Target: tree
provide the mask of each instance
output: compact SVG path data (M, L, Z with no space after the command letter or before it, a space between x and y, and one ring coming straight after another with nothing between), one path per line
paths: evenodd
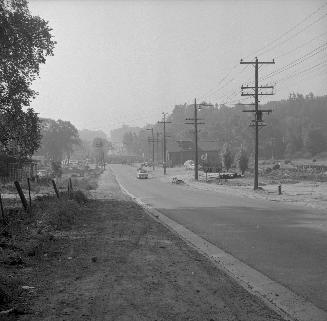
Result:
M322 130L320 129L311 129L308 134L308 136L306 142L306 149L314 156L319 153L327 150L327 140Z
M135 140L132 132L128 132L123 135L123 144L126 149L128 153L134 153L135 151Z
M29 106L30 99L34 97L36 93L30 87L31 83L39 74L39 65L46 62L46 56L53 55L53 51L55 43L51 34L51 30L46 21L37 16L32 16L28 8L27 0L12 0L10 1L0 0L0 37L2 41L0 55L0 77L1 81L0 100L0 106L3 108L10 108L13 106Z
M249 159L247 152L242 148L240 152L239 161L239 167L241 171L242 175L244 175L244 172L248 169L248 165Z
M26 0L0 0L0 37L1 41L0 52L0 111L1 123L8 132L7 135L0 135L0 142L2 149L6 152L14 153L20 158L30 156L38 147L40 140L40 128L37 115L31 108L24 112L23 107L28 107L31 101L37 93L30 88L32 82L39 74L39 65L45 63L47 56L53 55L53 50L56 42L52 39L51 30L46 21L37 16L32 16L28 8ZM10 130L8 130L8 120L10 124Z
M23 159L32 156L34 152L39 146L41 140L40 125L40 121L36 113L30 108L25 112L18 110L13 114L9 111L1 113L0 117L1 121L0 132L1 139L2 149L7 155L13 156L19 159Z
M79 140L78 131L69 121L64 121L60 120L56 121L49 119L43 120L42 133L41 147L38 153L45 156L48 160L55 161L61 161L65 156L69 159L71 154L73 151L73 146L79 144Z
M100 137L95 137L92 143L93 151L95 157L98 164L104 164L105 160L105 156L108 152L110 150L113 148L112 143L107 140L107 139Z
M224 166L227 171L231 168L232 165L234 160L234 156L229 144L225 143L227 144L224 144L223 152L222 154L222 158Z

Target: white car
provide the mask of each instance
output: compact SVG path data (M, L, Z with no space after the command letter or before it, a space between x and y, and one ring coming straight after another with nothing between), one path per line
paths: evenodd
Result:
M47 170L44 170L42 169L37 171L37 176L40 178L47 177L49 174Z
M148 177L148 172L146 170L142 169L138 169L137 174L137 178L140 179L147 179Z

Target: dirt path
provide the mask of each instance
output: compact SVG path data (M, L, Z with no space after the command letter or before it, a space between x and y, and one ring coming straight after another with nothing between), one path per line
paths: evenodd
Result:
M31 294L31 314L21 316L18 320L56 320L60 321L83 320L141 321L186 320L202 321L245 320L251 321L282 320L279 316L270 310L259 300L248 293L206 259L161 225L150 218L140 207L129 200L121 193L110 172L108 170L101 176L98 191L92 195L98 200L90 202L88 214L83 218L83 223L64 235L62 243L63 251L60 255L46 262L39 268L29 272L30 284L36 288Z

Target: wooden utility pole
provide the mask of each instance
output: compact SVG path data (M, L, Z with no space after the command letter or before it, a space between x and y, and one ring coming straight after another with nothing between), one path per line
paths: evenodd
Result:
M167 167L166 160L166 125L167 123L171 123L170 121L166 121L166 115L168 114L163 112L163 117L162 121L158 121L158 123L162 123L163 125L163 157L163 163L164 173L166 176L166 165Z
M154 137L153 128L149 128L146 130L151 130L152 135L150 140L148 137L148 141L149 143L152 142L152 164L153 170L155 170L154 159L154 148L155 150L154 145L155 142Z
M258 189L258 156L259 134L259 127L265 126L262 119L262 114L265 112L269 114L273 110L259 110L259 96L264 95L273 95L273 93L266 93L260 92L259 94L259 89L273 89L273 86L260 86L259 88L258 81L258 75L259 65L266 64L275 64L275 61L273 60L270 62L259 62L257 56L254 61L246 62L241 59L240 64L250 64L254 65L255 69L255 86L241 86L242 92L241 96L254 96L255 100L254 104L255 108L254 110L244 110L244 112L254 112L255 119L251 122L250 126L255 128L255 154L254 177L254 190ZM254 93L243 93L243 89L250 89L254 90Z
M154 135L152 136L153 138L148 138L148 142L152 142L153 144L153 159L157 159L156 160L157 164L159 161L159 143L160 141L159 136L159 132L156 133L156 138L154 138ZM156 142L156 158L154 156L154 145ZM166 136L167 138L167 135Z
M157 159L157 163L159 163L159 141L160 143L159 136L159 132L157 132L156 135L156 144L157 142L156 149Z
M194 125L194 135L195 151L194 160L194 176L195 180L198 180L198 125L203 124L205 123L203 122L199 122L200 119L198 118L198 114L197 112L199 107L210 106L212 106L212 104L197 104L196 97L194 100L194 118L186 118L186 121L194 121L192 122L188 122L184 124L190 124Z

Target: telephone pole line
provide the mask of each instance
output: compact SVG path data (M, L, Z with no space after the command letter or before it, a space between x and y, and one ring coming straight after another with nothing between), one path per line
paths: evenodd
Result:
M190 124L194 125L194 134L195 148L194 172L194 176L195 180L198 180L198 133L198 125L202 124L206 124L203 122L199 122L200 119L198 117L198 108L204 107L207 106L214 106L211 104L207 104L203 103L201 104L197 104L196 97L194 100L194 118L186 118L186 121L194 121L192 122L188 122L184 124Z
M157 132L156 134L157 138L152 138L148 138L148 142L152 142L153 144L153 163L155 158L154 155L154 143L156 143L156 160L158 163L159 159L159 144L160 140L159 137L159 133ZM166 137L168 137L167 134ZM152 136L154 137L154 135Z
M169 113L164 113L163 111L162 115L163 115L162 121L158 121L159 124L163 124L163 157L163 163L164 173L166 176L166 124L171 123L170 121L166 121L166 115Z
M275 64L274 60L267 62L260 62L256 56L254 63L253 61L247 62L241 59L240 64L250 64L254 65L255 69L255 86L241 86L242 91L241 96L252 96L256 99L254 104L255 108L254 110L245 110L242 112L254 112L255 119L251 122L250 126L255 128L255 153L254 176L254 190L258 189L258 157L259 135L259 127L265 126L262 119L262 113L268 113L268 114L272 112L272 110L265 110L259 109L259 96L264 95L273 95L273 92L269 93L265 93L261 91L259 94L259 89L273 89L273 86L258 86L259 79L258 81L259 75L258 71L259 69L259 65L268 64ZM254 93L244 93L243 90L245 89L250 89L254 90Z
M159 141L160 143L159 136L159 132L157 132L156 135L156 144L157 142L156 148L157 160L157 164L159 164Z
M151 130L152 135L150 139L149 137L148 140L149 143L152 142L152 164L153 170L155 170L154 159L154 149L155 149L154 145L155 141L154 137L153 128L149 128L146 130Z

